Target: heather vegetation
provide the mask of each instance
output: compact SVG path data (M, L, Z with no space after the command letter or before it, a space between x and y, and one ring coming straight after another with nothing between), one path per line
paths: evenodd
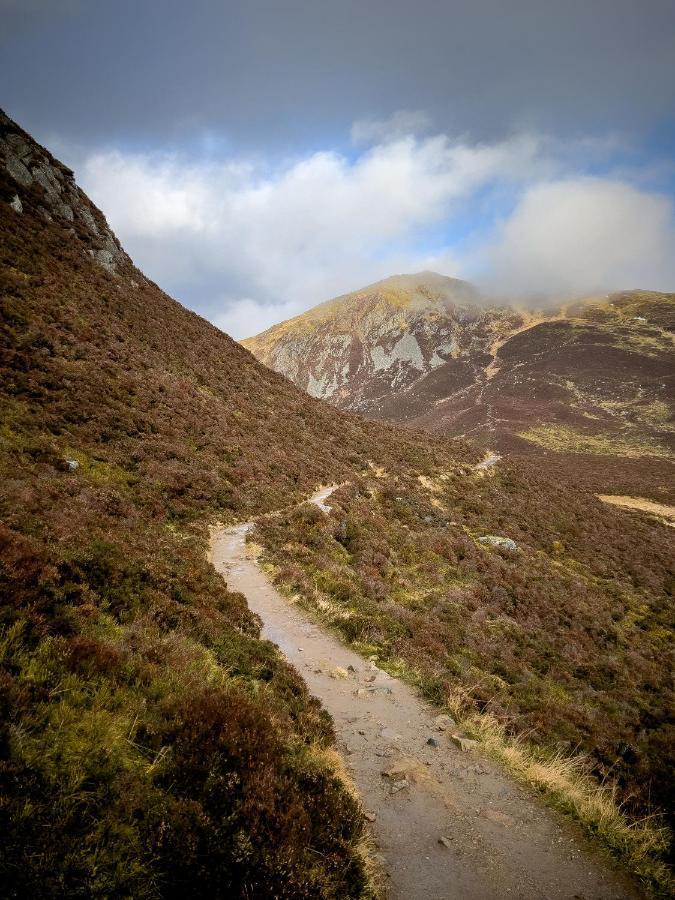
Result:
M461 449L439 444L422 450L417 441L325 408L265 369L229 338L164 295L115 247L102 216L75 187L67 170L4 118L0 149L13 148L36 178L22 185L0 165L1 274L0 525L0 875L3 895L13 897L366 897L371 891L362 853L363 815L331 762L332 724L272 644L259 640L259 624L241 595L230 593L205 559L208 521L230 521L295 501L320 482L345 476L374 456L390 466L417 464L431 468ZM66 195L71 216L62 212Z
M458 464L436 479L372 470L333 495L330 518L308 507L260 522L255 539L263 544L277 582L336 629L364 655L376 655L379 665L414 682L429 700L458 714L506 763L584 821L647 879L665 879L661 861L667 844L665 811L672 809L673 694L667 658L671 648L673 530L645 515L604 506L593 494L576 486L568 468L554 481L538 463L521 459L515 464L503 463L488 476ZM517 542L516 552L480 542L481 536L505 536ZM534 775L536 764L558 760L553 769ZM583 757L572 765L560 761L569 757Z

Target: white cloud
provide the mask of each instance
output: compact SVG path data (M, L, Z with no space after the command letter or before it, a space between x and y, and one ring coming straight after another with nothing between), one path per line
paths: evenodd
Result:
M392 131L380 123L380 140L351 159L331 150L272 165L248 159L200 162L177 156L106 152L89 155L78 168L82 185L105 213L135 262L164 288L236 337L246 337L328 298L395 273L430 268L458 277L481 277L492 289L530 293L556 293L606 287L674 287L672 206L665 197L631 185L626 179L578 177L584 156L595 166L615 149L613 141L577 141L565 147L545 137L526 134L490 144L474 144L440 135L422 137L397 133L415 127L415 114L401 114ZM507 203L515 209L503 222L494 220Z
M136 263L161 285L240 337L259 330L261 321L269 322L274 310L299 311L333 295L400 271L419 269L427 254L417 246L420 232L443 223L456 206L493 181L519 181L542 165L538 139L526 136L491 145L468 146L439 135L422 139L409 136L373 146L352 161L336 152L322 152L269 169L244 161L196 164L171 156L157 158L140 154L98 153L86 159L81 170L81 183L106 215Z
M219 328L229 334L240 337L250 336L265 330L275 324L294 317L304 310L298 302L274 303L264 304L252 298L246 297L222 305L224 310L213 317L213 323Z
M675 225L672 202L665 196L643 191L618 180L580 177L535 184L527 189L511 216L497 230L492 245L481 250L489 271L488 281L495 287L509 292L524 293L540 292L559 294L608 289L639 287L667 290L675 288Z

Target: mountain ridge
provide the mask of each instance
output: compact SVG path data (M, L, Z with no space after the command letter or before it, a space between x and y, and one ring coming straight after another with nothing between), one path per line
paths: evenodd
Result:
M243 342L265 364L308 391L342 408L436 432L526 448L529 440L521 435L543 425L575 429L582 434L621 434L624 425L654 447L654 453L673 451L673 405L672 351L675 328L675 295L638 290L566 300L556 306L512 303L482 296L470 285L430 273L419 274L393 278L399 285L392 301L386 280L328 302ZM598 372L598 360L604 360L606 373ZM455 290L438 292L439 283ZM666 418L658 421L660 408Z

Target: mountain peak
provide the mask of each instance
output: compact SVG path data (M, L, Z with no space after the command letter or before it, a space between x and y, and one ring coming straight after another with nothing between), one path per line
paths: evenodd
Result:
M382 286L404 289L413 289L417 287L439 290L447 290L460 288L469 284L465 281L430 270L423 270L418 272L394 274L374 283L363 289L365 291Z
M384 302L399 307L419 306L424 307L448 304L465 305L479 302L480 296L476 289L467 282L427 270L421 272L395 274L355 291L340 296L309 311L312 315L320 310L335 309L343 310L347 307L355 306L365 311L370 303Z
M625 374L648 365L653 372L653 398L661 400L662 382L668 371L669 336L661 329L672 327L672 297L641 292L571 301L555 308L534 309L486 301L471 284L430 271L398 274L327 302L244 343L262 361L312 394L359 413L461 434L493 429L495 421L524 431L537 412L532 385L541 382L540 396L549 398L548 416L579 420L584 426L609 418L603 403L617 404L634 392ZM616 388L610 390L595 373L600 357ZM588 416L572 414L582 394L588 394ZM645 413L640 428L654 440L660 439Z
M306 335L328 326L342 333L367 335L374 326L385 327L388 319L433 314L461 307L477 307L481 302L481 297L477 290L469 283L430 271L424 271L417 273L405 273L393 275L352 292L332 298L286 321L273 326L257 336L246 339L241 343L261 358L262 348L269 346L285 334L297 332Z
M440 365L457 350L455 323L474 322L485 314L481 295L470 283L431 271L423 272L396 274L360 289L325 302L242 343L267 365L285 375L311 394L338 403L347 399L348 386L367 372L368 400L353 402L353 397L346 404L360 411L370 411L369 405L374 396L372 378L381 382L385 372L400 383L416 379L423 373Z

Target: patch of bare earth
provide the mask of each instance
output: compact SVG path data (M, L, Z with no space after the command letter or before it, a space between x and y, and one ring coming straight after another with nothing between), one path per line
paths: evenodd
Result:
M651 501L645 498L621 495L615 495L597 494L598 498L603 502L613 505L625 508L646 512L655 516L671 527L675 527L675 506L671 506Z

